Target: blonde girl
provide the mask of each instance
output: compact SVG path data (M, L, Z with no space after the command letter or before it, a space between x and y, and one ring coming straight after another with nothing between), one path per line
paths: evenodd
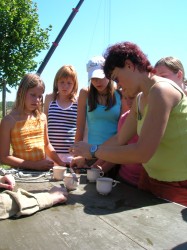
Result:
M48 138L47 127L47 123L45 114L41 112L42 106L42 100L45 89L44 83L38 75L34 74L26 74L23 78L19 86L15 103L13 110L6 116L2 119L0 127L0 159L1 163L9 165L16 168L39 170L49 170L54 164L62 165L63 163L58 156L50 143ZM46 159L46 153L50 157L51 161ZM10 145L12 146L12 152L11 154Z

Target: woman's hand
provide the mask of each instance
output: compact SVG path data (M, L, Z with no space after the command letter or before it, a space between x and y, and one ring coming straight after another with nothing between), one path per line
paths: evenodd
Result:
M13 190L15 186L15 181L14 177L10 174L3 176L0 178L0 188L8 189L9 190Z
M77 156L73 158L70 164L70 167L72 167L76 166L77 168L81 168L85 166L86 165L85 158L81 156Z
M92 157L90 151L90 144L87 143L82 141L78 141L80 142L76 142L73 146L70 147L70 153L74 155L75 156L81 156L85 158L86 159L92 159Z

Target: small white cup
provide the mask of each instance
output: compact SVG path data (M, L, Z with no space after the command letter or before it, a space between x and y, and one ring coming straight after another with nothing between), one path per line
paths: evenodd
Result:
M79 185L79 181L76 181L72 175L73 174L65 174L64 177L64 179L63 179L65 187L69 190L73 190L77 189L78 185Z
M110 193L112 189L112 188L116 186L117 182L115 181L111 178L105 177L101 177L103 178L98 178L97 181L96 185L96 189L98 192L99 193L103 195L106 195Z
M58 180L63 180L65 172L66 172L67 168L62 166L54 166L53 169L53 177L54 179L60 181Z
M92 169L88 169L87 172L87 178L89 181L90 182L96 182L97 178L102 177L104 174L105 173L101 170L97 168L90 168Z

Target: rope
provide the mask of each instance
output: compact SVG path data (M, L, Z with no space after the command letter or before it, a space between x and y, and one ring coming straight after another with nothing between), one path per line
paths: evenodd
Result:
M47 180L48 179L38 180L22 179L15 179L16 182L21 183L38 183L49 182L49 179Z
M99 39L101 42L103 38L103 46L100 44L103 48L108 47L109 43L110 45L110 41L111 21L111 0L106 0L102 1L98 1L98 5L94 7L98 9L92 9L92 13L94 10L95 12L91 14L96 18L94 18L93 29L92 26L89 26L90 30L91 37L90 38L90 42L88 45L88 49L86 61L88 57L89 59L90 57L90 51L94 50L93 49L93 43L97 43L98 45L98 29L101 33ZM92 30L92 34L91 32Z
M51 177L51 174L41 174L35 177L34 177L30 174L26 175L28 174L22 174L24 173L20 172L18 173L14 175L13 175L15 179L16 182L45 182L50 180L48 179L47 178L47 177ZM44 179L38 180L43 177L44 177Z
M12 169L6 170L2 168L0 168L0 175L12 174L15 179L16 182L28 183L32 183L47 182L51 179L52 175L52 171L42 172L44 171L30 171L20 170Z

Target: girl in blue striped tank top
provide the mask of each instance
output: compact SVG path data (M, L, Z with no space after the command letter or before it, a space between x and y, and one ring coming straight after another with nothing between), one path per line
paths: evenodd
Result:
M65 65L60 68L56 74L54 81L53 88L53 93L46 95L45 100L44 107L44 111L48 118L48 133L49 139L51 143L62 160L64 162L68 163L69 153L69 147L74 143L76 130L77 108L77 99L78 83L77 74L73 66L69 65Z

